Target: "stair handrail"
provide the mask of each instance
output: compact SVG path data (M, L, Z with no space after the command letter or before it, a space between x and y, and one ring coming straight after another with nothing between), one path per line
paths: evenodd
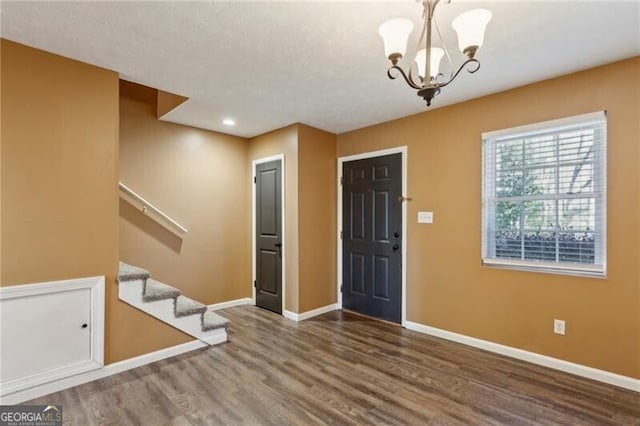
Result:
M187 233L189 231L186 228L170 217L157 207L148 201L123 183L119 181L119 189L124 193L134 199L137 203L141 205L140 211L145 214L148 214L150 210L155 216L151 216L159 222L161 222L156 218L158 217L171 226L183 233Z

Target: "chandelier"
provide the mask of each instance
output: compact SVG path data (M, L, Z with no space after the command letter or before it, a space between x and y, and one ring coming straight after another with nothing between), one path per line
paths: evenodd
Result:
M484 9L475 9L462 13L452 21L452 26L458 36L458 46L467 59L455 70L434 16L434 12L440 0L423 0L423 28L418 43L418 50L414 60L417 64L417 78L414 74L413 62L406 73L398 64L406 52L408 38L413 28L413 23L408 19L402 18L392 19L385 22L379 27L379 34L383 38L385 53L391 62L391 66L386 73L391 80L401 75L408 85L417 91L417 95L423 98L429 107L433 98L440 92L442 88L448 85L466 68L469 73L475 73L480 67L480 63L475 57L476 52L483 42L485 29L492 16L491 11ZM451 72L448 77L439 72L440 61L446 55L451 68ZM434 27L444 48L432 47L432 31Z

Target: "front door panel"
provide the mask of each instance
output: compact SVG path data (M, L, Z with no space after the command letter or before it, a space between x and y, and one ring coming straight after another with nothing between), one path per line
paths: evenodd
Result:
M343 163L343 283L342 287L344 308L372 316L399 323L401 319L402 245L402 205L400 200L402 195L402 154L384 156Z

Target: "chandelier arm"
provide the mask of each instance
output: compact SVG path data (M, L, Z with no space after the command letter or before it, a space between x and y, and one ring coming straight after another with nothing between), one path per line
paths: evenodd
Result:
M405 73L403 69L396 65L389 67L387 74L390 79L395 79L399 76L392 74L392 70L397 70L404 79L408 85L414 89L418 90L421 89L421 86L414 83L412 79Z
M472 64L472 63L476 65L475 68L471 68L467 70L470 73L474 73L478 71L480 67L480 63L477 59L473 58L469 59L462 64L449 80L443 83L438 83L437 86L440 87L444 87L448 85L455 80L460 73L467 65Z
M413 66L409 68L408 79L412 82L416 82L415 77L413 74ZM418 75L418 79L420 82L420 84L413 83L416 85L412 86L412 87L416 88L420 88L423 87L424 81L424 79Z

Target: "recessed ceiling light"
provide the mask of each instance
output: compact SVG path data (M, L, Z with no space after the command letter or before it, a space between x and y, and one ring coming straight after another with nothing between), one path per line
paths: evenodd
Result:
M224 119L223 122L224 125L229 126L234 126L236 124L234 120L232 119Z

